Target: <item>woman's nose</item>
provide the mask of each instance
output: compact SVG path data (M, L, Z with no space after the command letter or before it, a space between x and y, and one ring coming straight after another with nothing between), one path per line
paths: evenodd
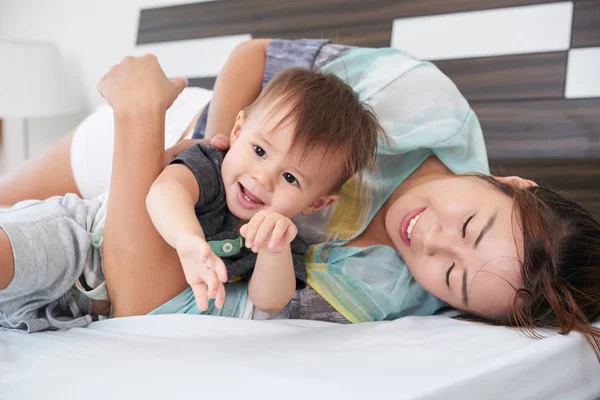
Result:
M430 256L440 253L447 253L455 251L459 251L459 243L457 243L456 236L451 233L446 231L442 225L438 222L434 222L425 234L423 240L423 249L425 253Z

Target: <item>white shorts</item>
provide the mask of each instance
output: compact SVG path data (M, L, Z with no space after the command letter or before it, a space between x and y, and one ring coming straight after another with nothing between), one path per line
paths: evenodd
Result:
M105 103L99 107L90 115L75 129L71 146L71 166L77 187L83 198L92 198L108 190L111 176L114 139L114 124L112 108ZM180 141L195 116L199 114L212 97L212 91L200 88L185 88L166 113L165 130L165 148L170 147Z

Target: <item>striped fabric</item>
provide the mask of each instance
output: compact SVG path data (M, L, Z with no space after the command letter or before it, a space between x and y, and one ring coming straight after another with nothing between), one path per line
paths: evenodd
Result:
M430 315L445 305L429 294L415 282L404 262L392 248L385 246L373 246L365 248L341 247L364 230L395 188L403 181L430 155L435 154L455 173L488 172L485 148L478 120L452 82L430 63L420 61L406 53L392 49L367 49L355 48L347 51L321 69L336 74L352 85L362 100L373 107L390 138L390 144L380 142L379 154L375 170L363 176L365 185L360 186L355 178L342 187L340 200L331 208L295 220L301 232L313 232L312 240L321 240L327 243L311 247L306 257L309 274L308 284L350 321L359 322L393 319L406 315ZM433 105L431 98L442 99Z

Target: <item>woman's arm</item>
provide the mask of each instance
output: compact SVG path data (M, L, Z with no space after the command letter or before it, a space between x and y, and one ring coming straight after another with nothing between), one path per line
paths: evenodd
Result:
M254 39L240 44L234 49L219 74L215 83L213 97L210 104L205 135L206 139L212 139L214 135L219 134L229 135L234 125L238 112L251 104L260 94L265 70L266 58L266 50L272 39Z

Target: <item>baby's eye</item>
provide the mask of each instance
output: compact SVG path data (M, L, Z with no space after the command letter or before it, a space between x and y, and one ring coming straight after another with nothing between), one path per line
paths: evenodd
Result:
M260 146L254 145L254 151L256 155L262 158L265 158L266 154L266 152Z
M284 179L289 183L294 185L298 185L298 182L296 178L291 174L286 172L286 173L283 174Z

